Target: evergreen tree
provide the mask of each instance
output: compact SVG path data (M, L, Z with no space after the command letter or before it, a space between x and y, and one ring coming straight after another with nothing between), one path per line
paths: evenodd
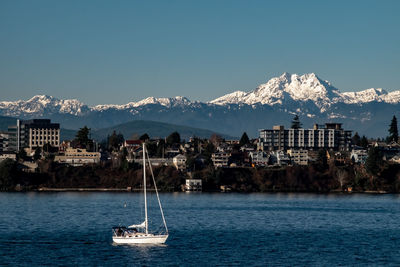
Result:
M139 137L139 140L146 141L150 139L149 135L146 133L142 135Z
M294 129L300 129L302 125L299 119L299 116L297 115L296 114L292 121L291 128Z
M394 115L393 118L392 118L389 130L389 133L388 142L393 142L391 141L398 142L399 137L397 123L397 119Z
M357 131L352 138L352 141L354 145L359 146L361 145L361 139Z
M166 142L168 145L176 144L179 144L181 139L180 138L180 137L179 133L175 131L175 132L172 133L167 137Z
M14 161L10 159L6 159L0 162L0 189L1 191L5 191L12 190L16 182L18 175L17 176L18 171L17 166L17 162Z
M107 144L108 142L108 149L113 150L118 150L119 146L124 142L124 138L122 134L121 133L117 134L116 131L113 131L112 135L108 137Z
M373 147L369 149L368 156L366 160L365 167L368 172L373 175L377 175L377 174L379 171L383 161L382 158L382 156L378 148L377 147Z
M35 161L39 160L41 157L41 148L39 147L38 146L35 150L35 152L33 158Z
M82 127L84 128L80 128L80 129L77 133L74 141L75 141L77 147L84 148L89 150L91 146L92 142L93 141L89 139L90 131L91 129L86 126Z
M26 151L22 148L21 148L16 155L17 160L21 160L23 161L27 160L27 155Z
M250 143L249 137L248 136L246 132L245 131L242 135L242 136L239 142L239 146L242 146Z
M360 141L360 146L364 148L367 148L368 146L368 139L363 135Z

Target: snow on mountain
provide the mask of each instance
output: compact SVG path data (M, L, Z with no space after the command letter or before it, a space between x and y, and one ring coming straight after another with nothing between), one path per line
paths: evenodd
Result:
M180 96L177 96L173 98L161 98L149 97L144 99L137 102L130 102L126 104L122 105L98 105L92 108L92 110L99 111L103 111L109 109L116 109L120 110L134 108L151 104L155 105L159 105L167 107L179 106L183 106L188 105L192 103L188 98Z
M208 102L206 106L221 107L234 104L256 106L256 104L274 106L284 106L285 110L287 109L295 110L300 103L303 107L311 107L311 109L306 110L307 114L315 114L319 109L320 114L326 111L335 103L353 104L360 104L374 102L382 102L392 104L400 103L400 91L394 91L389 93L382 89L375 89L373 88L357 92L341 92L327 81L321 80L316 74L312 73L301 75L295 74L283 73L281 76L273 78L249 92L237 91L220 97ZM188 98L180 96L169 98L161 98L149 97L142 100L121 105L98 105L90 107L75 99L62 100L46 95L37 95L26 101L20 100L14 102L10 101L6 101L0 102L0 115L9 116L21 116L25 117L42 116L46 116L49 114L69 114L77 116L81 116L87 113L99 111L104 112L108 110L126 110L133 114L137 114L141 112L141 107L150 105L161 106L166 108L183 107L200 108L202 102L192 102ZM307 105L310 103L315 105Z
M237 104L242 103L252 105L257 103L271 105L281 104L286 101L290 100L299 101L306 101L310 100L316 103L317 106L321 107L330 104L332 98L339 97L340 95L339 91L330 84L329 82L320 80L314 73L301 75L284 73L281 76L270 79L267 83L259 85L254 91L246 93L239 91L241 94L229 94L209 102L219 105L232 104Z
M209 102L216 105L239 104L245 104L252 105L256 104L279 105L289 101L300 101L302 102L311 101L323 111L332 104L342 102L348 104L356 104L367 103L372 101L392 103L400 103L400 91L388 93L382 89L369 89L357 92L348 92L342 93L336 88L332 86L330 82L321 80L315 73L301 75L284 73L281 76L270 79L268 82L260 85L253 91L247 92L238 91L218 98Z
M75 99L64 100L60 100L51 96L43 95L37 95L26 101L20 100L14 102L6 101L0 102L0 109L6 111L2 114L12 116L23 114L43 114L45 110L54 113L58 113L78 115L84 112L88 108L83 103Z
M382 97L384 101L384 102L393 104L400 103L400 90L396 91L390 92L388 94L383 97Z
M221 105L228 104L236 104L241 102L241 99L248 93L241 91L236 91L232 93L231 93L210 101L211 104Z
M342 96L344 101L343 102L347 104L364 103L375 101L380 102L384 101L384 99L387 95L388 93L384 90L380 88L376 89L372 88L357 92L346 92L342 93Z

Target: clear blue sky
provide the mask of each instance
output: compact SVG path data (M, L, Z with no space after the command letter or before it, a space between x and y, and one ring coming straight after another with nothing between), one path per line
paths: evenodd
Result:
M76 98L90 105L111 103L120 104L139 100L148 96L165 97L182 95L194 100L207 101L236 90L251 91L259 84L284 72L300 74L314 72L323 79L329 80L342 91L356 91L373 87L381 87L389 91L400 90L400 1L214 1L189 1L83 1L79 0L65 1L13 1L0 0L0 101L22 99L27 99L36 94L46 94L61 98Z

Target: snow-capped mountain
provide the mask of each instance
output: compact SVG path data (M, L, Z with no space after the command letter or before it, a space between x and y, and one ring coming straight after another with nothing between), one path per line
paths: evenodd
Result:
M1 114L5 116L24 116L28 115L37 116L41 116L46 113L56 113L76 115L80 115L89 110L89 108L81 102L75 99L64 100L60 100L51 96L43 95L37 95L26 101L20 100L14 102L6 101L0 102L0 106Z
M97 105L92 108L92 110L101 111L101 110L114 109L120 109L118 110L125 109L134 108L138 107L152 104L153 105L160 105L166 107L180 106L184 106L190 104L191 104L191 102L188 98L180 96L177 96L173 98L161 98L149 97L144 99L137 102L131 102L127 104L123 105Z
M346 92L342 93L336 88L332 86L330 82L322 80L313 73L301 75L284 73L281 76L270 79L267 83L259 85L255 90L248 92L239 91L225 95L209 102L217 105L240 104L246 104L251 105L255 104L270 105L281 105L288 102L299 101L304 102L311 101L323 111L328 107L335 103L360 104L374 101L378 102L395 103L400 103L400 91L397 91L389 93L382 89L375 89L373 88L357 92Z
M343 122L345 127L372 136L384 136L389 121L393 115L400 116L400 91L387 92L382 89L369 89L357 92L341 92L329 82L321 79L314 73L301 75L284 73L280 76L273 78L250 91L237 91L205 103L190 100L185 97L180 96L169 98L161 98L149 97L142 100L121 105L99 105L91 107L75 99L61 100L50 96L42 95L35 96L27 101L20 100L15 102L7 101L0 102L0 115L24 119L46 117L61 123L63 127L75 129L84 125L95 128L109 127L117 124L135 120L151 120L191 126L201 128L210 129L231 135L240 135L244 130L257 137L257 129L271 127L278 124L283 125L288 125L294 114L299 114L304 126L330 121Z

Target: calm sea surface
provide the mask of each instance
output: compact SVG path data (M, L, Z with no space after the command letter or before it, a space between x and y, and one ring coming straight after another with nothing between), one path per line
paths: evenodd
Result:
M269 265L291 266L295 265L318 266L347 265L400 265L400 195L356 195L276 194L212 194L202 193L188 194L182 193L160 194L171 236L164 246L139 246L113 245L111 235L111 226L141 223L143 198L140 193L0 193L0 264L23 265L29 266L36 265L144 265L148 266L165 265ZM162 222L154 199L151 195L150 212L151 226L156 229Z

